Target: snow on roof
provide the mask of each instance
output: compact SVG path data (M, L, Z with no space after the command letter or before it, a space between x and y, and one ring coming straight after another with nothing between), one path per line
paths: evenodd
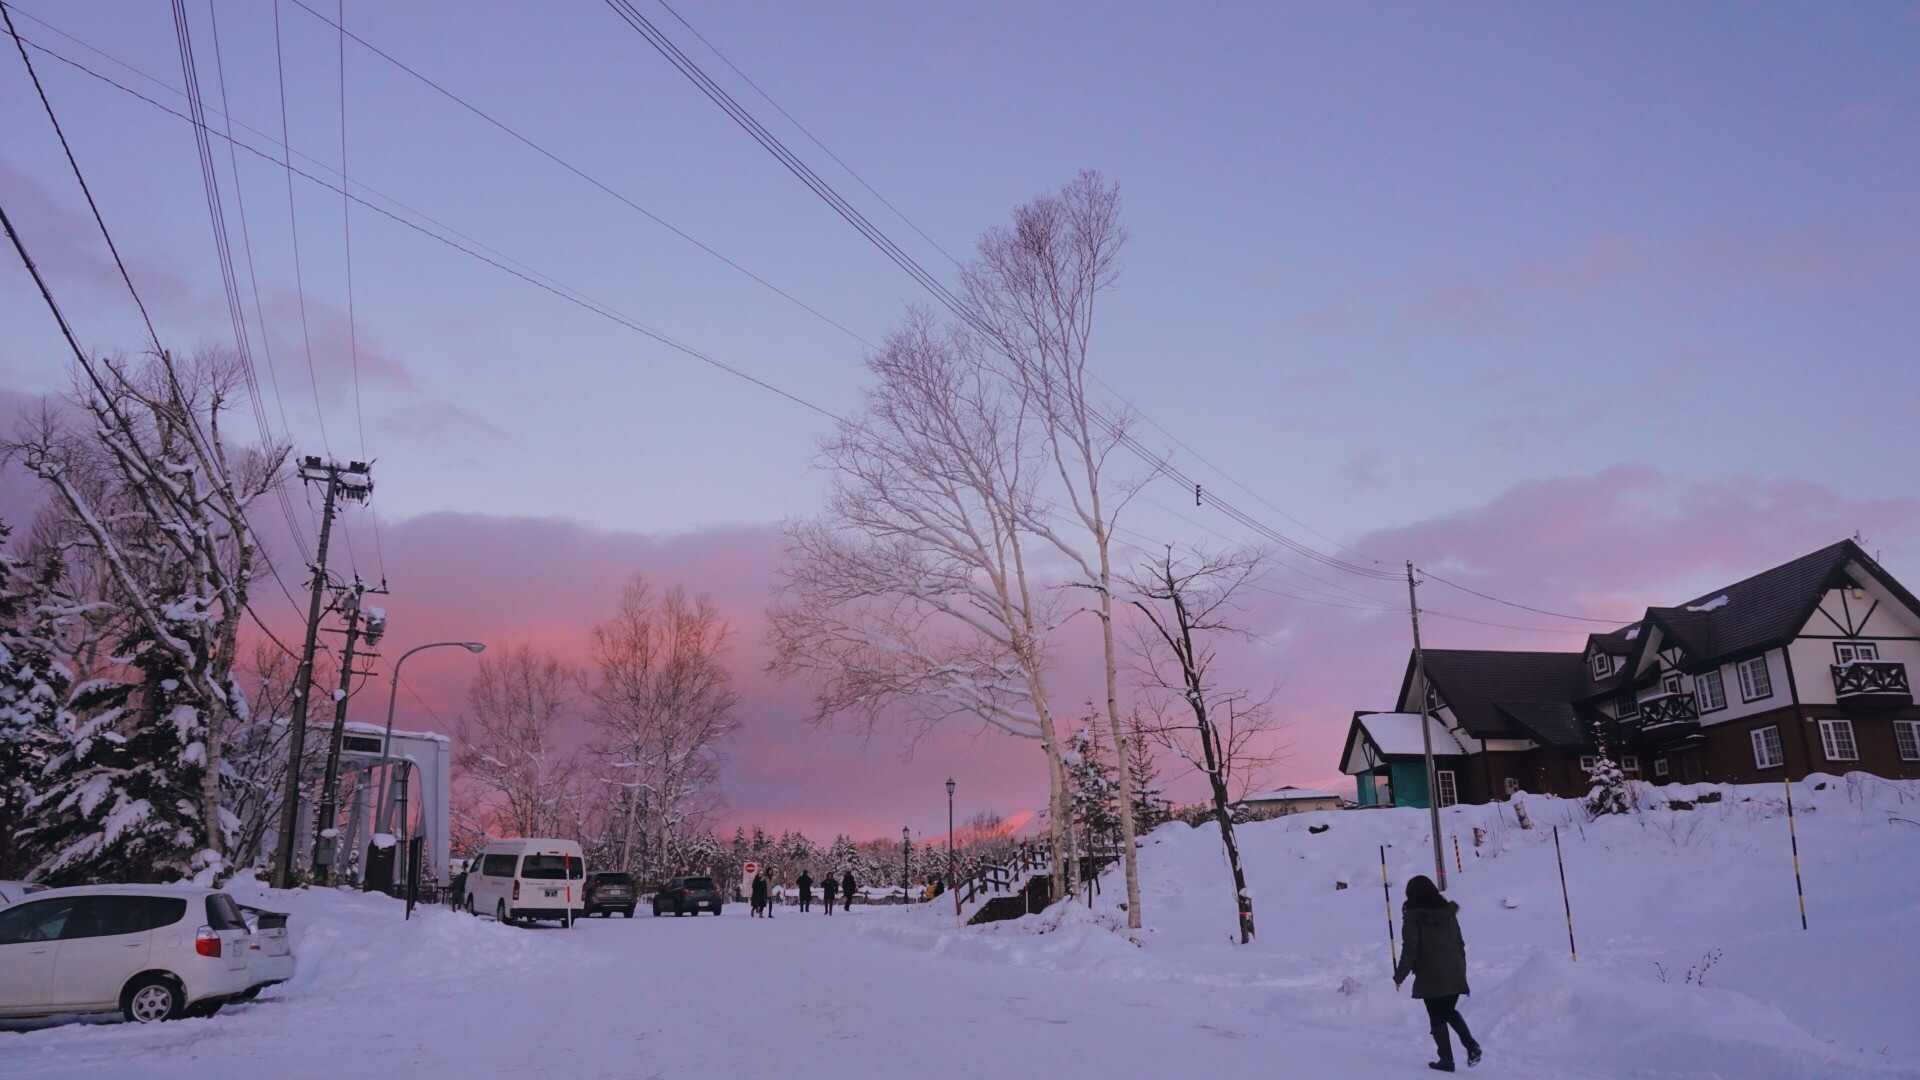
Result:
M449 736L435 732L410 731L397 728L392 733L395 739L405 739L428 740L450 744L451 740ZM358 721L347 721L343 730L356 734L385 735L385 725Z
M1710 612L1725 606L1730 602L1727 594L1723 593L1710 600L1700 604L1688 606L1685 610L1692 612Z
M1341 798L1337 794L1320 790L1286 786L1274 791L1246 796L1240 801L1244 803L1305 800L1336 799Z
M1408 755L1421 755L1425 752L1420 725L1423 719L1421 714L1399 713L1376 713L1359 716L1359 722L1383 755L1391 756ZM1436 720L1426 717L1429 733L1435 754L1460 754L1464 752L1450 730Z

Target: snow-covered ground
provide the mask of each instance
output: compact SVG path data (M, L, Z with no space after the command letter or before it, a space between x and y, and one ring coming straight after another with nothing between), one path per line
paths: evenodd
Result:
M1422 1010L1391 987L1378 847L1385 843L1396 896L1406 875L1432 870L1425 811L1307 813L1241 828L1261 935L1250 948L1231 943L1234 918L1215 831L1170 825L1146 838L1142 862L1147 931L1125 933L1116 873L1097 900L996 927L958 928L947 904L749 920L741 905L721 916L592 920L573 929L516 929L431 908L402 923L399 905L380 897L235 888L247 900L293 911L302 974L277 994L208 1019L153 1026L74 1024L0 1032L0 1076L242 1077L374 1075L759 1076L819 1072L842 1077L1413 1076L1430 1055ZM1510 805L1443 811L1449 865L1457 833L1465 869L1453 875L1476 993L1461 1008L1489 1049L1479 1075L1513 1077L1920 1077L1920 785L1819 777L1795 788L1810 930L1800 930L1780 788L1667 789L1667 796L1720 792L1722 801L1588 823L1576 804L1528 798L1533 830L1520 830ZM1580 956L1570 962L1550 826L1560 824Z

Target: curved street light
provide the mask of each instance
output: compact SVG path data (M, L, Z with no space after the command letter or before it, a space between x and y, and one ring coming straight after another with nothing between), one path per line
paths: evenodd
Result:
M391 678L389 707L381 751L386 760L376 832L388 833L393 768L396 763L391 753L391 742L401 667L407 658L420 651L441 647L458 647L466 649L469 653L478 654L484 651L485 645L479 642L446 641L430 643L414 647L401 655L394 665Z

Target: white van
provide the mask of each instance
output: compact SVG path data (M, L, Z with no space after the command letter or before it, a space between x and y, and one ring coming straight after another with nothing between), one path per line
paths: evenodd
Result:
M501 922L511 923L523 920L553 920L568 924L582 916L585 869L582 849L576 841L548 838L498 839L487 844L467 873L464 906L469 914L491 914Z

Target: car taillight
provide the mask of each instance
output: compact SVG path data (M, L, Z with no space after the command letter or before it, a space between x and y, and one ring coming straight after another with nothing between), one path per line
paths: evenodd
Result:
M197 932L195 942L195 950L198 955L217 958L222 956L222 942L216 932L206 927L201 927Z
M683 888L677 891L680 896L686 896L691 895L691 889Z
M521 884L517 879L513 884L511 899L516 901L520 899Z

